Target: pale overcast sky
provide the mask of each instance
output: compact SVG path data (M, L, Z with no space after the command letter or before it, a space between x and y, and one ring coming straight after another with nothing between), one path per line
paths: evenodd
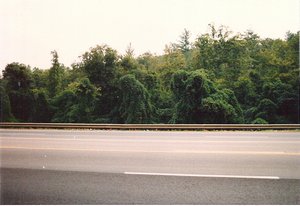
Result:
M192 34L192 41L198 35L208 32L208 23L213 23L217 26L225 25L235 32L245 32L249 28L263 38L267 37L274 38L284 38L288 30L295 32L299 30L299 15L300 7L299 0L0 0L0 70L4 69L7 64L13 62L18 62L26 64L32 67L49 68L51 64L51 51L57 49L61 63L69 66L81 55L91 47L101 44L107 44L122 53L131 42L136 55L149 51L153 53L161 54L166 44L177 41L184 28L188 29Z

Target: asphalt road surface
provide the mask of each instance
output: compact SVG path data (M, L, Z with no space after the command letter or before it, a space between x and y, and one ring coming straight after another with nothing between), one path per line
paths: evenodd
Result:
M1 169L1 204L300 204L300 132L285 131L245 132L189 132L145 131L61 130L21 130L1 129L0 133Z

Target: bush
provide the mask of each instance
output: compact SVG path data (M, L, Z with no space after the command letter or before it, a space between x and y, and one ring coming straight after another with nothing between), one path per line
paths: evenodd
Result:
M255 120L250 123L253 124L267 124L269 123L265 120L261 118L256 118Z

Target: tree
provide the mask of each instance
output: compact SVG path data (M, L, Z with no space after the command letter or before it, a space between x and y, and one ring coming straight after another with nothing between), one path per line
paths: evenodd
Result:
M15 63L11 63L6 66L4 71L3 72L3 80L4 78L7 82L7 89L8 91L21 90L29 90L32 82L31 72L30 68L23 64Z
M237 81L240 75L252 67L252 61L250 54L247 49L247 43L242 36L238 34L233 36L229 35L232 33L226 27L220 26L218 30L212 25L210 25L210 33L207 33L198 37L195 43L195 50L193 58L193 64L195 68L203 68L209 71L213 71L216 77L221 84L226 88L233 89L233 82Z
M212 82L209 81L204 71L198 70L193 72L179 71L174 74L172 80L172 90L177 101L175 108L174 115L172 119L172 123L199 123L201 120L201 106L203 98L207 97L213 88Z
M11 109L9 97L7 93L5 88L5 84L4 80L1 79L0 82L0 122L6 122L13 121L14 119L11 112Z
M242 109L241 109L239 104L235 96L233 91L228 89L223 89L225 90L219 90L215 93L204 99L202 103L202 123L226 123L224 124L233 123L241 123L244 121Z
M173 75L172 82L172 89L177 103L175 107L174 115L172 121L174 123L238 123L243 121L242 115L242 111L234 94L232 90L218 90L214 84L208 78L206 73L202 70L197 70L192 72L179 71Z
M184 72L180 71L180 72L174 74L172 81L172 89L174 93L175 97L178 101L175 107L174 117L172 121L175 123L199 123L201 120L201 109L202 99L208 96L210 92L212 84L207 78L206 74L202 70L191 72Z
M54 115L51 121L54 122L63 122L67 123L72 122L76 122L77 118L73 111L74 109L74 105L76 101L76 97L75 92L69 89L67 89L63 91L54 98L51 103L52 106L54 111Z
M268 99L273 102L276 106L277 109L274 111L277 115L281 116L281 123L297 122L299 117L298 115L299 111L299 95L297 90L297 86L295 89L292 85L283 83L279 78L277 78L270 81L265 81L262 90L263 97ZM271 120L274 122L280 120L273 120L275 119Z
M122 118L126 124L137 123L151 123L152 121L152 106L150 102L150 97L148 92L146 88L132 75L126 75L120 78L120 87L122 94L122 101L119 110L120 113Z
M45 90L46 89L34 89L32 90L33 96L32 115L32 121L35 122L51 122L51 120L53 113L52 113L50 104L49 99Z
M171 45L166 45L165 48L163 58L161 64L159 68L159 71L161 79L163 79L164 87L166 87L168 89L169 89L173 73L177 71L178 70L183 70L187 69L187 66L185 57L183 53L179 50L175 44L169 44Z
M90 49L90 51L83 54L82 58L82 62L80 63L80 67L84 70L88 78L94 86L101 89L102 96L98 98L96 105L95 111L98 116L105 115L109 114L115 107L117 103L119 98L117 86L116 87L119 74L118 67L118 61L119 59L116 51L106 45L101 46L97 45L96 47Z
M76 97L77 95L78 101L77 107L76 109L79 117L78 120L80 122L91 122L92 120L92 115L95 108L98 97L100 97L100 88L96 88L93 84L92 85L88 78L83 78L76 87L75 92Z
M134 57L134 51L130 43L126 50L125 54L121 59L120 65L124 70L124 76L126 72L128 75L128 73L138 69L138 64L137 60Z
M49 70L44 70L37 68L33 68L32 73L32 87L38 89L43 89L48 90L48 84Z
M31 85L32 81L31 72L30 68L23 64L15 63L11 63L6 66L3 72L3 78L6 82L6 92L9 97L9 101L11 106L11 112L14 117L18 120L23 121L30 121L32 117L32 110L33 100L31 90Z
M48 80L49 78L48 85L48 89L50 97L54 97L57 94L62 90L62 85L63 75L64 71L60 63L59 64L58 56L57 52L55 50L51 52L52 56L52 66L49 71L49 75Z
M68 88L68 89L59 94L54 100L53 104L56 111L52 120L54 122L77 122L81 123L86 122L93 122L93 117L92 115L95 108L96 101L100 94L100 89L91 84L88 78L84 78L79 81L71 83Z
M267 98L261 100L257 108L257 115L256 113L255 118L261 118L265 120L270 123L275 123L276 121L276 114L277 106L274 102L269 99L265 99Z
M185 54L189 51L190 51L191 47L190 38L190 31L189 31L186 29L183 30L185 31L181 34L178 46L181 51Z
M246 109L247 108L251 105L254 105L257 100L257 96L255 84L250 80L248 76L242 76L238 78L238 79L234 84L234 89L236 96L239 101L239 103L243 105Z
M81 58L82 58L81 67L83 67L87 75L91 82L97 86L102 88L104 93L109 89L117 75L117 67L116 69L118 59L117 52L106 45L102 45L102 46L97 45L96 47L90 49L90 51L83 54Z
M218 67L214 61L216 54L216 52L214 46L214 42L212 38L210 38L209 34L203 34L197 38L194 44L195 44L195 50L196 50L193 61L193 67L196 68L204 68L208 70L213 70L213 69Z
M296 32L298 33L287 32L286 37L286 41L287 41L289 56L291 57L292 63L291 61L291 66L294 68L298 68L299 66L299 41L300 31Z
M135 58L131 43L127 48L126 52L123 56L107 45L95 46L83 54L78 62L72 64L71 69L61 64L56 51L51 52L52 56L52 67L46 70L35 68L31 70L29 66L17 63L8 64L5 69L0 84L2 121L70 122L125 123L273 123L299 123L300 110L299 105L299 32L294 33L288 32L285 39L261 38L251 30L241 33L233 34L227 27L210 24L208 32L200 35L194 42L190 41L190 33L186 28L179 37L178 42L167 44L162 55L152 54L148 52Z

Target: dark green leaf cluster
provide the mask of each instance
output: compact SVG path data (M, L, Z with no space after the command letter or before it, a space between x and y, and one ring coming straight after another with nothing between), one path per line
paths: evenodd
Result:
M146 123L151 123L152 107L151 103L150 102L150 97L148 92L144 85L139 82L134 76L129 74L124 76L120 78L120 89L123 97L120 105L119 110L121 117L124 121L124 123L135 123L139 124Z
M173 118L171 123L239 123L243 122L243 117L242 111L238 102L232 90L226 89L221 90L217 89L213 82L209 80L206 74L203 70L198 70L191 72L179 71L173 75L172 84L172 88L175 96L177 100L177 104L176 104Z
M70 83L69 87L53 99L52 105L53 105L55 113L52 119L53 122L79 122L79 123L83 122L85 123L92 122L93 113L97 99L99 95L99 90L95 86L91 84L88 78L84 78L79 81L71 84Z

